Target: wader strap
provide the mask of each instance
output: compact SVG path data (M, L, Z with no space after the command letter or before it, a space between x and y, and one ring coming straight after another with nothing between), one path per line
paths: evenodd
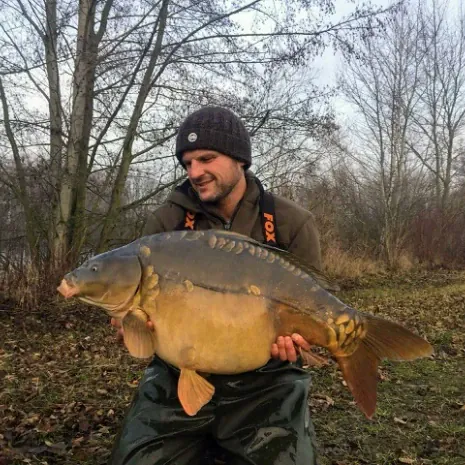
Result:
M176 231L189 230L195 230L196 220L196 214L189 211L185 211L185 215L183 219L177 226L174 230Z
M280 243L276 224L276 220L274 198L270 192L265 191L260 181L255 177L255 181L257 184L260 192L259 201L259 212L265 244L278 248L282 250L288 250ZM184 218L174 230L195 230L196 222L196 214L186 210ZM186 181L176 189L187 192L189 186L189 182Z
M256 177L255 180L260 190L259 209L264 239L265 244L285 250L279 243L277 235L276 218L275 211L274 198L270 192L265 191L260 181Z
M184 217L176 227L174 231L191 230L196 230L196 213L185 210L185 214ZM187 179L181 184L175 189L182 192L187 196L189 191L190 183Z

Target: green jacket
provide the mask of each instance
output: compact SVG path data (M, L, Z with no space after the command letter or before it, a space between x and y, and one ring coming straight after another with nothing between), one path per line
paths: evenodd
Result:
M175 230L184 219L187 210L196 214L196 229L229 229L235 232L246 235L260 242L265 241L259 211L259 188L251 171L246 171L247 189L230 223L226 223L214 209L201 203L193 189L189 187L187 195L179 188L175 189L166 202L151 214L144 228L143 235L148 235ZM280 244L289 251L317 269L321 271L321 255L319 237L313 216L310 212L299 206L294 202L273 194L275 205L275 221Z

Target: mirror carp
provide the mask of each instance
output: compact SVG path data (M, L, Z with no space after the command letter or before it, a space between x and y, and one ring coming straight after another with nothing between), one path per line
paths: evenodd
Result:
M142 359L156 354L165 361L179 368L178 397L186 413L193 416L212 398L215 391L206 374L236 374L256 369L269 362L271 345L277 337L299 333L312 345L326 348L337 362L349 389L362 412L370 419L376 408L377 368L380 360L411 360L432 355L432 347L427 341L397 323L355 310L342 302L327 290L334 289L322 273L301 262L294 255L262 244L248 237L225 231L207 230L170 232L143 237L127 245L93 257L63 278L58 290L66 299L74 296L85 302L105 309L109 315L122 321L125 343L131 355ZM151 331L146 324L149 319L154 322L155 330Z

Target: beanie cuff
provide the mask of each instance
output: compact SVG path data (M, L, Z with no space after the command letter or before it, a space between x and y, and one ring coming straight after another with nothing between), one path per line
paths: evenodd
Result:
M234 135L212 129L200 128L194 128L188 134L184 133L182 139L178 140L175 154L181 165L185 168L182 158L184 152L200 149L213 150L228 156L239 161L244 162L244 169L250 168L251 162L251 150L249 141L234 136Z

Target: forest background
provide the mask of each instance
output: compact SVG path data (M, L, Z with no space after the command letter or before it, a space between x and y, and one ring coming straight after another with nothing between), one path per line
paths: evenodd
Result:
M327 272L339 275L412 267L461 267L465 262L465 33L463 3L418 1L372 5L321 0L265 1L158 1L93 0L69 1L3 0L0 4L0 99L2 111L0 130L0 265L3 290L17 299L32 302L54 290L55 281L64 271L89 255L137 238L147 216L185 176L172 154L177 127L189 112L207 104L228 106L243 118L253 139L253 170L270 190L294 199L314 212L320 229Z

